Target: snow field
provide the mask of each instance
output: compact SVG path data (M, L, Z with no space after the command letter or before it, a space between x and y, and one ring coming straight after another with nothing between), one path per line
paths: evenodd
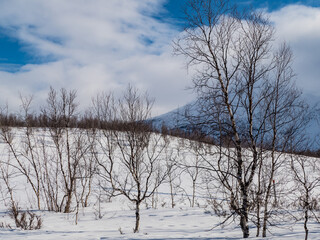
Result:
M141 207L141 220L139 233L134 234L133 229L135 220L134 205L122 196L114 197L109 201L106 193L99 188L97 176L95 175L93 191L90 197L90 205L85 208L80 208L77 225L75 212L67 214L36 210L36 202L29 185L24 176L11 169L14 174L11 180L15 198L22 210L30 209L41 215L43 220L43 227L39 230L28 231L16 229L14 222L7 214L8 206L8 195L2 180L1 181L0 223L9 224L12 228L0 227L0 239L240 239L242 235L237 218L231 217L224 225L219 225L226 217L216 215L210 201L210 196L215 198L221 204L228 215L229 211L227 207L228 201L217 181L212 181L206 186L203 182L209 178L205 171L200 171L199 175L196 180L196 186L194 207L191 207L193 191L191 175L195 174L194 170L187 170L183 168L176 168L173 174L172 186L174 199L174 209L172 206L169 181L167 180L161 185L153 197L146 200ZM279 170L276 179L283 194L281 198L283 202L284 214L272 217L271 222L275 225L270 227L267 239L304 239L303 220L294 221L291 214L297 217L301 215L297 200L297 193L291 191L296 184L284 165ZM171 137L169 150L162 153L161 160L164 165L169 156L182 163L183 166L192 166L196 164L197 158L194 151L186 140ZM315 219L311 219L309 225L309 239L320 239L320 224L315 223ZM12 158L7 149L5 143L0 143L0 155L2 159ZM251 221L250 226L250 233L251 239L263 239L254 237L256 229ZM15 135L23 138L22 129L15 129ZM38 137L46 136L45 132L39 130ZM46 144L51 145L50 140L46 138ZM318 197L318 189L312 197ZM310 169L310 176L315 172ZM106 190L110 187L106 184Z

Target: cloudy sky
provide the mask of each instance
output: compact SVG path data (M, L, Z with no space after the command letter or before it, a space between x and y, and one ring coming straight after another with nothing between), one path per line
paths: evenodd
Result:
M142 90L147 90L156 100L153 115L161 114L190 102L194 97L190 91L185 90L190 84L191 75L185 68L184 59L172 55L171 41L182 31L181 10L184 0L27 0L0 0L0 105L8 103L10 108L17 112L19 105L19 93L26 95L33 94L36 105L41 104L46 97L49 87L73 89L77 90L80 104L84 107L89 106L91 97L101 90L122 92L129 82ZM275 25L279 39L285 40L292 46L295 58L295 70L297 74L297 85L303 88L306 93L320 96L320 0L300 1L244 1L237 1L239 6L261 8L270 13L271 19Z

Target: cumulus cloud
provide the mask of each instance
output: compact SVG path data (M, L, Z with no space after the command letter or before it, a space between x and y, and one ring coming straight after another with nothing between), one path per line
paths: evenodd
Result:
M11 108L17 109L19 104L19 93L35 95L35 101L40 104L45 98L50 85L56 88L64 87L68 89L77 89L80 103L84 108L89 105L92 97L100 90L121 92L129 82L143 90L148 90L149 94L156 99L154 115L163 113L190 102L195 96L184 90L190 83L190 76L184 67L184 60L171 55L171 40L180 33L174 26L151 16L162 11L165 0L60 0L51 1L35 0L1 0L0 5L0 28L12 37L17 39L26 46L25 49L41 63L24 65L17 71L13 72L5 71L4 66L0 66L0 102L9 102ZM320 95L320 86L319 82L320 70L320 9L293 4L271 13L271 19L275 24L279 37L289 42L293 49L295 57L295 69L298 74L298 85L311 93Z
M280 40L288 42L292 47L294 55L294 69L297 74L297 85L303 89L306 93L315 95L320 97L320 22L320 8L310 7L299 5L291 5L271 13L271 19L274 23L276 28L277 34Z
M90 1L78 0L58 0L52 1L32 0L28 1L20 0L5 0L0 2L0 25L6 32L26 45L30 54L41 59L43 63L25 65L18 72L10 73L0 69L1 92L0 101L6 100L15 108L18 104L17 93L34 94L36 101L42 102L49 85L59 88L77 89L81 105L88 105L92 96L102 90L122 91L128 83L132 83L142 90L148 90L149 94L156 99L154 114L159 114L186 103L192 98L183 90L187 84L187 75L181 60L172 57L170 45L173 38L177 33L175 27L150 16L162 10L163 0L94 0Z

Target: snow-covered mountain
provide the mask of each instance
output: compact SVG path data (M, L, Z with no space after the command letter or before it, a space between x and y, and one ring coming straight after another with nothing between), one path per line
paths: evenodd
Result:
M192 130L193 126L192 127L190 119L186 116L192 116L193 120L196 119L195 122L197 123L201 123L205 122L204 116L200 116L199 110L200 106L195 101L180 107L169 112L155 117L151 119L154 127L159 130L164 126L169 129L179 129L185 131ZM316 96L311 94L305 94L304 97L305 102L308 104L313 113L312 120L308 124L304 131L304 135L309 138L313 149L320 149L320 96Z

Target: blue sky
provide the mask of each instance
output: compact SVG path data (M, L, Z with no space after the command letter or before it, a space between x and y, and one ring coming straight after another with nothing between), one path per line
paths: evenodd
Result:
M156 100L154 114L160 114L185 104L195 98L190 92L185 90L190 84L192 73L185 68L184 60L178 57L173 57L171 45L173 39L181 33L183 24L181 19L184 0L91 0L50 1L36 0L1 0L0 5L0 105L7 103L14 111L19 109L19 93L33 95L36 103L40 104L46 96L49 86L77 89L80 102L84 107L88 105L92 96L102 90L120 92L129 82L142 90L147 90ZM297 85L304 88L305 92L320 96L319 66L320 62L320 0L294 1L258 1L242 0L236 2L241 7L261 8L269 13L278 33L278 39L287 41L292 47L295 57L295 70L298 74Z
M309 6L319 7L320 5L320 1L318 0L307 0L303 1L293 0L271 0L267 1L257 0L232 0L229 2L235 3L240 7L242 6L256 8L265 8L269 10L267 11L273 11L281 8L288 5L293 4L299 4ZM170 14L168 15L175 17L183 17L181 10L185 1L186 0L170 0L165 3L165 7L169 10Z
M8 66L7 70L12 71L10 70L17 71L18 69L18 65L22 65L30 63L40 63L47 60L46 59L42 59L33 55L32 49L28 49L28 45L20 41L5 30L0 28L0 44L1 48L0 55L0 64L7 64ZM294 0L270 1L239 0L241 1L234 1L240 6L247 6L255 8L267 8L269 12L291 4L301 4L309 6L313 6L320 7L320 1L318 0L298 1ZM166 21L170 21L173 23L180 24L182 25L176 26L182 28L183 26L183 8L185 0L171 0L164 2L163 6L167 12L163 11L160 15Z

